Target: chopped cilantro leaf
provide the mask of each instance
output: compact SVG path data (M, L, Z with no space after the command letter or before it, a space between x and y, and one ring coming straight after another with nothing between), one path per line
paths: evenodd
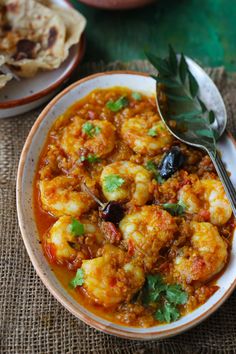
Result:
M181 215L185 212L186 207L185 204L184 204L180 202L176 203L168 203L162 204L162 207L169 212L172 216L176 216Z
M72 221L70 225L70 229L71 233L75 236L79 236L83 235L85 231L84 229L84 225L77 220L78 219L72 218Z
M97 135L101 132L101 128L97 126L95 126L94 130L94 134Z
M87 156L81 156L79 160L80 162L87 161L90 163L96 163L101 161L101 159L95 155L90 154L86 157Z
M137 92L134 92L131 94L132 98L133 98L138 101L140 101L142 98L141 94Z
M104 178L104 187L107 192L112 192L119 188L125 181L125 180L118 175L116 174L112 174L107 176Z
M149 160L148 162L147 160L146 166L145 164L146 169L153 173L154 175L155 180L160 184L164 183L166 181L160 176L157 165L154 162Z
M91 155L90 153L86 159L89 163L93 163L100 162L100 158L95 155Z
M177 304L184 304L186 303L188 299L188 295L187 292L185 292L179 284L171 284L166 286L166 298L170 303Z
M168 303L170 302L165 302L163 306L155 312L155 319L156 319L161 322L165 322L169 323L173 321L176 321L180 316L180 314L178 310L175 305Z
M182 305L186 303L188 299L188 294L182 289L181 285L177 284L166 284L160 274L156 274L154 275L150 274L146 276L146 281L144 286L139 293L139 297L142 301L143 305L148 306L148 305L155 306L155 304L163 304L156 312L154 316L158 321L163 322L169 322L177 320L180 316L178 305Z
M150 129L149 130L147 134L152 137L156 137L158 134L155 127Z
M128 105L128 100L125 96L121 96L118 100L114 101L111 100L106 103L106 107L112 111L113 112L117 112Z
M97 135L100 133L101 129L100 127L96 126L93 124L89 122L87 122L83 124L82 128L82 132L86 134L90 137L94 137L92 136Z
M74 278L70 281L70 286L73 288L77 288L75 287L79 286L83 285L84 281L84 274L83 269L79 268L81 269L78 269Z
M147 274L146 282L144 287L143 298L143 303L147 305L147 304L158 301L160 296L160 295L165 289L165 285L163 281L162 276L159 274L153 275L149 274L148 276Z

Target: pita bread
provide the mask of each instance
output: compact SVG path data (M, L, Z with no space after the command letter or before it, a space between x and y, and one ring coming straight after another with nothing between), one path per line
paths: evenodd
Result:
M10 81L12 79L12 75L10 74L2 74L0 71L0 89L4 87L8 81ZM0 67L5 63L5 59L4 57L0 55Z
M64 60L68 57L71 46L79 42L82 33L86 25L86 21L84 17L74 9L59 7L45 1L41 2L37 0L0 0L4 5L5 12L0 21L1 28L0 33L0 53L5 56L6 63L16 70L17 75L23 77L31 77L35 75L38 70L52 70L58 68Z

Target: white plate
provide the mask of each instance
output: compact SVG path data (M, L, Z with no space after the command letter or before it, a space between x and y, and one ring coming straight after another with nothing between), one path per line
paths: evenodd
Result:
M84 51L85 38L83 34L79 43L73 46L70 50L68 58L65 60L59 68L51 71L39 72L35 77L18 81L14 79L7 83L7 84L4 88L0 90L0 118L5 118L27 112L47 101L57 93L62 85L70 76L82 58ZM72 6L65 0L53 0L53 2L59 6L67 8Z
M155 93L156 84L154 79L143 74L131 72L109 72L90 76L81 80L67 88L53 99L42 112L35 123L27 139L21 156L18 173L17 182L17 206L19 222L23 239L29 255L36 271L46 286L55 297L73 314L90 325L107 333L127 338L138 339L158 339L175 335L189 329L203 320L211 314L224 302L234 289L236 284L236 238L234 237L231 251L230 260L225 270L217 281L219 288L207 301L207 302L192 312L173 323L156 326L149 328L140 328L118 325L110 322L95 315L76 302L62 286L53 273L45 257L41 246L38 241L39 238L34 216L32 205L33 201L33 182L38 161L41 151L49 130L57 117L76 101L81 99L94 89L99 88L106 88L116 86L123 86L146 93ZM223 160L227 168L231 173L232 182L236 185L236 169L233 168L236 162L236 146L234 141L229 135L225 134L218 147L222 154Z

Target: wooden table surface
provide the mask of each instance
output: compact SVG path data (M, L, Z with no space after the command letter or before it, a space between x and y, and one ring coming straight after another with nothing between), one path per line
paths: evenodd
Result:
M147 49L162 56L166 53L168 43L172 44L176 51L183 51L185 54L197 59L203 66L225 66L228 71L236 71L236 0L156 0L156 4L139 9L124 11L111 11L95 9L82 4L75 0L71 0L74 6L87 17L88 22L86 30L87 45L85 61L96 61L103 60L106 62L117 60L126 61L144 58L144 50Z

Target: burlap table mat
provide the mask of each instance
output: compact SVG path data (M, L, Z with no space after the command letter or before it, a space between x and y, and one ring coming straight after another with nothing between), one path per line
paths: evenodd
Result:
M205 322L188 332L173 338L159 341L140 342L120 339L100 332L89 327L65 310L53 297L44 286L36 274L27 254L20 233L17 220L15 201L15 182L19 157L27 134L42 108L20 116L0 121L0 276L0 353L12 353L16 354L35 353L128 353L227 353L236 352L236 298L234 293L222 307ZM236 86L226 75L221 67L220 69L207 69L220 89L225 101L228 111L229 122L228 127L232 133L236 133L236 121L233 114L236 110ZM138 61L127 64L113 63L106 65L102 63L84 65L73 78L81 77L91 73L108 70L123 69L150 71L151 69L148 63L143 61Z

